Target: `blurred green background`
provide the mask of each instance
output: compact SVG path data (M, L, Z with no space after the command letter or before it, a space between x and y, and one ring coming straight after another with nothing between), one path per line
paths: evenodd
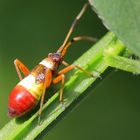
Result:
M17 58L21 60L31 69L43 59L50 52L56 51L63 41L66 34L73 20L78 13L85 2L85 0L60 0L62 1L42 0L38 1L28 0L21 1L15 0L12 1L8 0L0 1L0 113L0 129L10 120L7 115L7 108L8 96L11 90L19 81L14 66L13 61ZM39 139L50 140L74 140L78 139L85 140L125 140L140 139L139 129L140 127L140 93L139 95L140 87L139 85L140 81L140 76L132 75L134 74L114 70L111 74L107 75L105 79L94 89L90 91L89 95L70 113L51 130L47 134L45 137L39 137ZM107 31L94 12L89 8L76 27L72 37L79 35L88 35L101 38ZM92 45L91 43L83 42L79 42L72 46L67 54L66 59L70 64L76 59Z

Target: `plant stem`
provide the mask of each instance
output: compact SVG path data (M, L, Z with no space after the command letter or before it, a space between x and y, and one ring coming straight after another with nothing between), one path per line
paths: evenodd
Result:
M133 60L131 59L125 58L121 56L112 55L108 54L107 56L106 54L106 61L107 65L108 65L115 68L120 69L125 71L134 73L135 74L140 74L140 61Z

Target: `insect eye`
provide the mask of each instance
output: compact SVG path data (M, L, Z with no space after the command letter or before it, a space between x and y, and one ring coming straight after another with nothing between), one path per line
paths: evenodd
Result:
M58 53L49 53L48 57L49 57L55 62L60 62L62 59L61 55Z
M60 56L54 55L53 60L53 61L58 62L60 61Z

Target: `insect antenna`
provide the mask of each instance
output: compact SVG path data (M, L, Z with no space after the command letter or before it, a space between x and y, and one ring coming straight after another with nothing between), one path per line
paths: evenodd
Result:
M78 41L83 40L89 41L94 43L98 40L97 39L89 36L78 36L76 37L75 37L67 43L61 53L62 57L63 56L66 54L67 50L71 45L73 43Z
M86 10L89 4L90 3L88 3L84 4L84 5L80 12L75 19L72 24L65 38L63 43L60 47L57 52L60 53L61 53L65 46L67 42L75 27L78 21L82 16Z

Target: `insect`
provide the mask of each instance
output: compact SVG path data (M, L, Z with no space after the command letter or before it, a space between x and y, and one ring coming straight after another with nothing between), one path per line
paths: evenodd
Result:
M97 39L87 36L79 36L74 38L70 41L68 41L70 36L72 33L77 22L82 16L83 14L86 10L88 6L87 2L83 7L78 15L73 22L64 40L64 41L58 50L54 53L49 53L47 57L38 64L33 70L29 71L29 70L20 60L16 59L14 63L20 82L16 85L12 91L9 96L8 113L10 117L19 117L25 114L31 110L40 102L39 117L39 121L41 115L44 98L46 91L50 86L52 84L56 84L60 82L62 83L62 85L60 89L60 93L59 100L61 103L62 99L63 91L65 79L65 73L75 68L79 69L89 76L94 77L91 73L83 69L79 66L75 65L74 64L70 65L65 61L64 62L64 57L66 53L68 48L70 47L72 43L81 40L95 41ZM58 72L57 71L59 67L62 64L67 67L63 69ZM21 71L25 76L25 78L22 78Z

